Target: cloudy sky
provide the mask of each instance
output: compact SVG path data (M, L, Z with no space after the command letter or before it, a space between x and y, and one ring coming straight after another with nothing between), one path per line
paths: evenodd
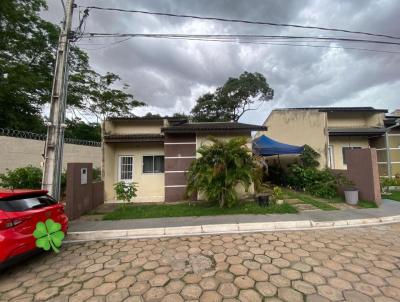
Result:
M135 96L150 105L146 108L135 110L134 114L142 114L149 111L162 114L171 114L175 112L189 112L197 97L220 86L230 77L237 77L244 71L263 73L276 95L272 101L262 105L258 110L246 113L242 118L242 122L262 123L273 108L282 107L327 106L371 106L393 110L400 107L400 53L383 53L336 48L297 47L265 44L261 45L232 43L134 38L117 44L122 38L98 38L90 40L84 39L77 43L88 52L92 67L99 72L113 72L120 75ZM228 18L340 28L400 36L400 1L396 0L245 0L138 0L132 1L92 0L75 0L78 6L100 6ZM379 39L371 37L321 31L187 19L105 11L91 10L85 32L120 33L228 34L249 34L354 37L366 39ZM400 52L400 46L345 43L318 43L304 42L308 45L328 45L336 47L352 47L396 51ZM49 10L42 13L45 18L59 24L62 18L62 7L59 0L49 0ZM74 28L77 24L79 13L84 8L78 7L74 12Z

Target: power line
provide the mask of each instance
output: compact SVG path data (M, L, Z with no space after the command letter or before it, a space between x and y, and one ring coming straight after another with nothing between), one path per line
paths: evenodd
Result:
M393 54L400 53L400 51L381 50L375 49L362 48L354 47L348 47L325 45L321 45L299 44L300 43L308 42L315 43L325 43L331 41L301 41L279 40L272 39L268 40L266 39L262 40L246 41L241 41L230 39L222 39L200 38L166 37L145 36L141 38L155 38L175 40L195 41L214 42L236 43L243 44L268 45L286 46L299 47L324 48L341 49L352 50L356 50L381 53L386 53ZM92 43L94 44L86 43L87 44L81 43L78 45L106 45L101 47L95 48L81 48L87 50L99 50L107 48L115 44L121 43L135 37L129 37L129 38L118 41L111 43L98 43L100 44ZM270 40L272 42L266 42ZM286 42L292 42L290 43L284 43Z
M276 39L278 38L298 40L307 39L312 39L324 41L354 42L363 43L381 44L390 45L400 45L400 42L385 41L377 40L360 39L337 37L329 37L307 36L298 36L276 35L258 35L236 34L225 34L221 35L217 34L153 34L131 33L85 33L82 37L88 38L99 37L145 37L164 38L168 37L189 38L202 38L233 39Z
M355 31L337 28L332 28L316 26L310 26L295 24L278 23L263 21L257 21L238 19L234 19L215 17L207 17L201 16L180 14L176 14L160 12L155 12L140 10L132 10L115 8L105 7L91 6L85 7L89 9L101 10L114 11L130 13L137 13L142 14L164 16L182 18L187 18L205 20L209 20L225 22L243 23L248 24L261 25L265 25L283 27L288 27L304 29L313 29L325 31L341 32L346 33L364 35L371 36L388 38L393 39L400 39L400 37L387 34L365 32L363 31Z

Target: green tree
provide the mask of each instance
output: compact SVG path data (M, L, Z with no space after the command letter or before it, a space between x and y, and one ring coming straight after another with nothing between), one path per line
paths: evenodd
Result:
M197 152L201 154L201 157L195 160L191 165L188 172L188 178L187 195L190 196L194 193L199 192L205 195L208 201L219 204L221 208L226 206L229 207L233 206L238 200L236 189L237 185L242 185L247 191L252 182L252 178L253 172L256 166L250 151L246 146L247 142L246 138L234 138L227 141L219 140L215 138L209 138L214 144L207 146L205 145L199 148Z
M246 112L252 110L256 110L253 105L257 102L265 102L271 100L273 97L273 89L269 87L265 77L261 74L256 72L254 73L244 72L237 78L229 78L227 82L221 87L217 88L214 93L206 93L197 100L195 106L191 112L195 121L238 121L241 116Z
M82 121L79 119L67 119L66 122L65 137L69 138L86 140L95 141L101 141L101 128L99 123L86 123Z
M46 0L2 0L0 7L0 107L8 110L0 110L0 127L37 132L45 132L42 115L42 107L50 101L56 50L58 42L59 28L55 25L41 18L39 12L47 8ZM124 85L122 89L117 89L120 79L117 75L112 73L100 74L90 68L88 55L76 46L72 46L68 60L69 66L69 79L67 105L69 109L93 113L98 117L99 115L103 117L112 114L128 114L133 107L144 104L135 100L131 94L127 92L128 86Z
M127 203L131 202L132 198L136 197L137 196L136 191L137 193L137 183L134 182L128 183L121 181L114 184L114 190L116 194L117 199L123 201L122 208L123 209L125 209L126 202Z

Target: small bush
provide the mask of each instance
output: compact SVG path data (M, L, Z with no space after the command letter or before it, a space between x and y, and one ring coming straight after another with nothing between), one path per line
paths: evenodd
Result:
M125 208L125 204L131 202L131 199L137 196L136 191L137 193L137 189L136 185L138 185L134 182L130 183L126 183L121 181L114 184L114 189L118 200L122 200L123 202L122 208L126 209Z
M15 189L41 189L42 174L42 170L39 168L31 166L26 167L18 168L14 170L9 170L4 174L0 174L0 187Z

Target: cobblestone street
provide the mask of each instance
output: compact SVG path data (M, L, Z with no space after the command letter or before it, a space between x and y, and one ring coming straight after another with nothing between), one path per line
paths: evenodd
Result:
M265 301L363 301L400 301L400 224L382 226L329 230L264 233L135 240L112 240L65 245L59 255L39 255L20 265L12 268L0 275L0 301L37 301L41 300L62 301L167 301L171 302L188 301L246 301L250 302Z

